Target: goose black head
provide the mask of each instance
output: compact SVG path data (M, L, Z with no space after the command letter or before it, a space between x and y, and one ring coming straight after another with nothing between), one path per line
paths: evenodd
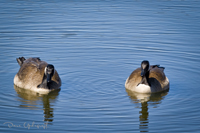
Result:
M54 71L54 66L50 64L49 64L45 67L45 71L44 74L46 75L47 79L47 83L51 82L51 78L53 77L55 70Z
M143 62L142 60L141 67L141 75L142 77L145 76L149 69L149 61L145 60Z
M51 80L54 74L55 70L54 71L54 66L50 64L49 64L45 67L44 72L44 74L43 78L42 83L37 86L39 88L51 89L50 86Z

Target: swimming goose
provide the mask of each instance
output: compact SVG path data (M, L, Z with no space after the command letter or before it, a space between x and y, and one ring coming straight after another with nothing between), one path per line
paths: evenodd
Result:
M49 64L48 65L45 61L41 61L40 58L33 58L25 59L24 57L21 57L17 58L17 61L20 66L20 68L17 74L15 75L14 80L14 84L20 88L29 89L39 93L48 93L54 90L56 90L60 89L61 84L61 80L58 74L53 65Z
M125 83L125 88L129 90L131 90L135 92L142 93L154 93L163 91L169 89L169 81L167 77L165 76L164 71L164 67L159 67L159 65L154 65L150 66L148 61L144 60L143 62L142 60L141 66L142 67L138 68L131 73L131 74L127 79Z

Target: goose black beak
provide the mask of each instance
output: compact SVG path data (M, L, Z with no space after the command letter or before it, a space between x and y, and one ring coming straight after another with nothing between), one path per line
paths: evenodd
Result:
M52 75L51 74L47 74L47 83L51 82Z
M143 77L145 74L145 72L143 68L141 71L141 76Z

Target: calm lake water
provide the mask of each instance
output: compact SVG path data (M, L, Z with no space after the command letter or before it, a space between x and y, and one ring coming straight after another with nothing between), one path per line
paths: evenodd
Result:
M140 0L114 1L107 0L103 1L96 0L92 1L70 0L66 1L58 0L45 1L39 0L32 1L20 0L1 0L0 3L0 79L1 83L0 104L0 132L53 132L57 131L62 132L81 132L85 133L92 132L112 132L116 133L129 132L199 132L200 128L200 89L199 85L200 65L200 0L189 1L185 0L155 0L144 1ZM13 79L20 67L15 59L22 56L27 58L32 57L38 57L54 65L58 72L62 80L61 91L42 96L26 90L20 89L14 86ZM124 84L126 79L134 69L140 67L141 60L149 60L151 64L159 64L165 67L165 72L170 81L170 88L168 92L151 95L138 95L125 89Z

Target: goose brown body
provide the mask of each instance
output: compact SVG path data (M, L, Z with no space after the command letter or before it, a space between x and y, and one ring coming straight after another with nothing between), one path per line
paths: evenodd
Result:
M17 58L17 60L20 66L20 68L17 74L15 75L14 80L14 84L19 87L21 88L28 89L38 92L45 93L47 93L54 90L59 89L60 89L61 84L61 80L56 70L54 70L54 73L52 77L51 76L51 80L48 84L48 87L39 87L39 86L42 82L44 80L45 70L45 69L47 66L49 64L44 61L42 61L38 58L32 58L26 59L23 57L20 58Z
M157 65L152 65L154 66L150 66L148 70L149 72L149 76L147 77L148 79L149 85L141 83L143 77L141 75L141 68L138 68L132 72L130 76L127 79L125 83L125 87L126 89L141 93L154 93L163 91L169 89L169 81L164 72L164 68Z

